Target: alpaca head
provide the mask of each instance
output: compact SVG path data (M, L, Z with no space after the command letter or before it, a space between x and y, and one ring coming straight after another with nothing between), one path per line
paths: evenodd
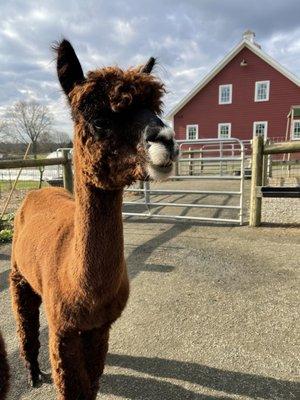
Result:
M178 155L178 147L174 139L174 132L160 118L162 103L162 97L165 92L163 83L150 74L156 61L152 57L144 66L123 70L117 67L109 67L89 72L85 78L78 59L69 41L64 40L55 47L57 54L57 70L60 83L69 101L75 126L75 135L74 139L76 168L81 170L82 176L86 183L102 189L116 189L129 185L137 180L149 177L153 179L165 179L172 173L172 166Z

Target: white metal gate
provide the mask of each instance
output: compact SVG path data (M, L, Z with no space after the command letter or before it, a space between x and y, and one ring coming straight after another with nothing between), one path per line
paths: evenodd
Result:
M243 212L244 172L245 154L244 145L241 140L234 138L228 139L211 139L187 141L178 141L180 148L180 157L176 165L175 174L166 181L169 185L170 181L175 182L193 181L191 189L162 188L164 187L154 188L152 182L145 182L141 183L139 188L132 187L126 190L124 202L124 216L139 216L155 218L167 218L222 222L243 224ZM155 210L157 207L166 208L170 207L177 209L193 209L193 213L203 210L213 209L218 210L219 215L183 215L178 212L170 214L163 213L159 213ZM163 198L155 201L154 197L156 198L161 195L172 196L187 196L194 195L194 201L180 202L163 201ZM237 204L220 204L215 200L222 196L228 196L230 199L237 198ZM205 187L200 190L196 190L196 185L203 180L213 186L213 190ZM207 203L201 203L195 202L203 195L207 197L212 197L214 201ZM220 190L220 182L231 182L227 184L229 186ZM128 194L139 196L139 199L131 200L127 198ZM226 211L237 215L227 217L221 214ZM237 188L231 188L233 182L237 183ZM143 206L143 210L136 210L136 208ZM126 209L134 207L132 211Z

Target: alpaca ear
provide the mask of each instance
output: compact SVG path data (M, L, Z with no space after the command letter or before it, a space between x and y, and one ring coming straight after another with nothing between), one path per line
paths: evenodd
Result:
M57 53L57 70L58 78L63 89L66 95L68 96L72 89L78 84L82 83L85 79L82 68L75 52L70 42L64 39L60 42L59 42L53 46L53 50Z
M141 72L143 73L150 74L156 62L156 59L154 57L150 57L146 64L141 68Z

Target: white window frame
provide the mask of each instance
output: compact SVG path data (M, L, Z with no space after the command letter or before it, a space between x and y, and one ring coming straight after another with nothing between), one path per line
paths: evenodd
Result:
M198 138L198 124L188 124L190 125L186 125L186 140L197 140ZM189 139L189 128L196 128L196 138L194 139Z
M231 138L231 123L223 122L225 123L218 123L218 138L221 139L227 139L222 137L221 136L221 127L223 126L227 126L228 128L228 138Z
M269 101L270 95L270 81L268 80L264 80L266 81L256 81L255 84L255 94L254 98L255 102L262 102ZM265 99L258 99L258 88L259 84L267 84L267 98Z
M291 139L294 140L300 140L300 137L295 137L294 134L295 128L295 124L296 122L300 124L300 119L296 119L294 120L293 121L292 128L292 132Z
M219 102L217 102L221 105L228 104L232 104L232 86L234 85L230 84L222 84L224 85L219 85ZM226 87L229 87L230 91L229 100L225 102L223 101L222 100L222 89Z
M260 124L264 124L265 125L264 140L265 141L267 140L268 128L268 121L254 121L253 124L253 138L257 137L256 136L256 125Z

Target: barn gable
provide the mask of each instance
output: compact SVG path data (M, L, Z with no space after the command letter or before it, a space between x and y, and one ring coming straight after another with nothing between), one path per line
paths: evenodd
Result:
M214 67L212 71L208 74L186 95L167 115L167 119L173 119L174 115L178 113L187 103L209 83L244 49L248 49L280 73L289 80L299 87L300 87L300 80L293 74L271 57L261 50L260 46L255 43L247 34L249 32L246 32L242 41L234 48Z

